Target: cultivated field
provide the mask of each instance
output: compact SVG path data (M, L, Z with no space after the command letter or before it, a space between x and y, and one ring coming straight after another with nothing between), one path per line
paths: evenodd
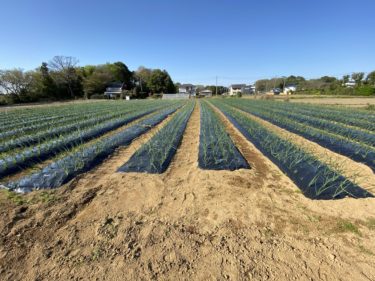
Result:
M375 113L366 110L276 101L226 98L191 101L106 101L20 108L0 112L0 182L4 189L0 193L0 280L65 280L69 279L130 280L375 280ZM27 192L23 196L15 192Z

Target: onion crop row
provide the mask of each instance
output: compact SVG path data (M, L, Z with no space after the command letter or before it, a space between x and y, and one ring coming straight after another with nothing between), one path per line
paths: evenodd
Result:
M296 183L306 197L313 199L337 199L347 197L361 198L368 197L374 197L368 192L344 177L339 173L317 159L302 148L279 136L264 127L259 123L248 117L243 113L219 101L214 101L214 103L241 132L250 141Z
M115 149L121 146L129 145L134 139L143 134L158 124L168 116L177 110L177 106L173 106L157 113L122 131L99 140L95 143L89 146L76 149L64 157L43 168L42 170L12 182L5 184L6 188L19 192L28 192L35 189L49 189L59 187L81 173L88 171L101 162L109 155L113 153Z
M119 172L136 172L159 173L163 173L168 167L172 159L175 154L180 143L188 121L196 103L190 101L187 105L174 115L171 120L154 135L148 142L141 146L141 148L137 150L125 164L118 169Z
M86 113L92 113L104 110L116 110L122 107L130 106L135 103L140 103L139 101L115 102L106 101L108 102L83 103L79 104L72 104L60 106L56 106L45 108L46 107L37 108L31 108L12 110L12 114L4 112L5 111L0 112L1 123L0 130L2 131L8 129L27 127L31 125L46 122L57 119L62 118L67 118L77 116L81 116Z
M199 155L199 167L203 169L216 170L234 170L243 168L248 170L250 167L229 136L223 124L220 120L216 112L205 102L201 102L201 119L200 132Z
M135 112L141 108L141 105L137 105L139 106L130 108L126 107L122 110L116 111L99 117L96 115L88 119L85 119L75 123L46 130L43 130L32 135L27 135L23 137L15 138L3 143L0 143L0 153L6 152L12 149L17 148L24 148L30 146L34 144L52 140L52 138L61 137L67 134L71 134L72 132L82 130L86 128L95 126L101 123L116 119L126 115L131 112ZM157 106L159 104L154 104L151 108L149 105L148 109L155 108L156 109L161 107L161 105Z
M252 109L257 110L257 109L262 111L267 107L267 112L271 113L271 112L304 124L333 133L350 139L354 141L361 142L371 146L375 146L375 134L369 131L345 125L341 123L333 122L325 119L314 117L289 110L280 105L280 103L266 102L267 103L261 102L253 102L245 101L240 103L241 108ZM236 105L239 103L233 103Z
M0 134L1 142L3 142L9 138L14 138L20 135L26 135L41 131L42 130L48 130L49 128L53 128L78 121L86 120L92 118L96 116L105 115L114 112L124 111L129 109L129 107L125 106L122 108L115 109L111 108L101 108L93 110L80 112L75 114L68 114L64 116L57 116L53 119L43 120L39 119L34 122L20 126L9 126L8 128L2 129Z
M354 160L365 164L375 171L375 151L374 147L361 142L359 142L328 132L323 129L315 128L304 123L299 122L276 113L277 112L270 112L267 107L261 108L250 107L239 103L235 104L232 103L232 105L244 111L252 114L271 123L301 136L335 152L346 156Z
M145 109L137 112L131 113L120 118L106 122L84 130L76 131L69 135L67 135L57 139L53 139L49 142L45 142L32 148L27 148L20 151L15 151L14 153L7 155L4 159L0 159L0 178L14 173L27 167L32 166L35 162L39 162L49 158L63 151L83 143L87 141L98 137L106 133L118 128L155 111L155 109ZM179 106L178 104L173 106L175 107Z
M299 114L301 115L314 117L336 122L347 126L348 125L373 132L375 132L375 115L368 113L354 113L359 111L357 110L337 109L327 108L326 106L308 105L295 103L289 104L290 103L272 102L265 102L267 105L267 107L275 108L289 112ZM257 103L261 103L259 100Z

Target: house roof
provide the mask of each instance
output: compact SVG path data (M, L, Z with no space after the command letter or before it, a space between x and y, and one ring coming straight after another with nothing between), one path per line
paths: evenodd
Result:
M190 87L194 87L194 85L190 84L183 84L178 87L180 88L185 88Z
M241 88L246 86L246 84L233 84L229 87L234 88Z
M125 83L119 82L113 82L109 84L108 87L111 88L116 88L117 87L122 88L124 84Z

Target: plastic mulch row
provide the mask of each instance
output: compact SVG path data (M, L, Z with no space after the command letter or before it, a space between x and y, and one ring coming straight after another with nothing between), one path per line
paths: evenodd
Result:
M164 127L147 143L134 153L130 159L122 166L118 170L118 172L138 172L159 174L164 172L168 167L180 144L189 119L194 108L191 104L190 107L183 109ZM149 147L152 151L152 156L149 150Z
M39 147L31 148L13 157L4 158L0 160L0 177L10 175L25 168L32 166L37 162L39 162L54 156L61 151L71 148L84 142L95 138L129 123L144 116L156 111L154 108L153 110L145 111L141 113L122 118L97 128L89 129L85 132L56 140L50 143L43 144Z
M227 133L224 126L219 119L215 112L210 108L206 104L202 103L201 110L200 138L199 149L198 164L201 169L214 170L225 170L250 169L250 166L237 148Z
M11 182L5 185L9 189L19 192L28 192L34 189L50 189L59 187L76 176L91 169L100 163L118 147L130 144L134 139L143 134L158 124L177 109L176 107L163 111L132 126L114 135L99 141L87 148L82 149L72 153L65 157L60 159L44 168L40 171L22 178L16 181Z
M361 198L374 197L372 194L353 183L341 175L338 175L327 166L316 159L310 158L310 161L303 161L293 166L293 170L288 168L291 164L291 159L288 158L279 159L273 155L277 154L277 150L282 151L286 149L285 144L279 143L278 146L274 147L275 150L272 154L263 144L261 139L273 138L266 130L262 130L262 133L258 135L253 133L248 132L237 118L233 116L225 110L221 109L224 114L241 133L249 140L265 155L273 162L300 188L302 192L307 198L323 200L336 199L341 199L345 197ZM324 185L324 174L336 175L335 180L331 183L329 188L319 194L319 188ZM337 187L343 183L345 183L345 189L338 192ZM313 187L311 183L315 177L317 177Z
M319 133L314 134L310 131L306 130L302 131L290 124L282 122L259 113L252 112L250 113L254 115L269 122L287 130L293 133L295 133L307 139L315 142L322 146L327 148L333 151L348 157L356 161L364 163L368 166L375 172L375 152L371 151L366 151L361 145L354 142L348 141L344 139L334 139L327 135Z

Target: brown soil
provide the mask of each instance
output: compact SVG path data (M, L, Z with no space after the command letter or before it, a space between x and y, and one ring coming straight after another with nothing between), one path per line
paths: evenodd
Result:
M33 192L26 196L19 198L4 192L0 192L0 280L375 280L375 199L326 201L314 201L307 199L299 192L297 187L233 128L226 122L227 129L253 168L249 170L225 171L214 171L200 170L197 165L199 134L199 109L197 105L188 124L181 145L171 165L164 174L116 173L116 169L145 141L155 134L157 127L135 141L128 148L123 148L96 169L79 177L58 190L47 192Z

